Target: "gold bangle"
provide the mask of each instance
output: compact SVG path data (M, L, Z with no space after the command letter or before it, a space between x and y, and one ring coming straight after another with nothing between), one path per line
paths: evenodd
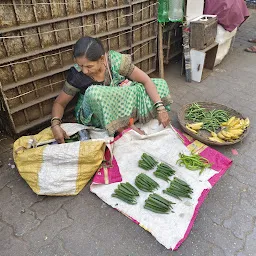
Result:
M57 117L54 117L51 119L51 123L56 120L58 120L61 124L62 122L61 118Z
M153 106L157 109L160 107L164 106L164 104L162 103L158 103L158 104Z
M159 104L163 104L163 102L161 100L156 102L155 101L154 106L155 106Z

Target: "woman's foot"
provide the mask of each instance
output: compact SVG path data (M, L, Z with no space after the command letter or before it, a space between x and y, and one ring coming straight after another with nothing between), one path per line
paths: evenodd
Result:
M122 133L122 132L128 128L130 128L141 135L145 135L145 132L135 126L136 125L132 125L128 127L119 128L116 132L114 136L115 137Z
M115 134L116 136L120 134L129 127L122 127L118 129Z
M248 42L255 43L256 43L256 39L249 39Z
M253 53L256 53L256 46L252 46L246 49L245 50L245 51Z
M145 135L145 132L142 130L138 128L134 125L131 125L130 128L141 135Z

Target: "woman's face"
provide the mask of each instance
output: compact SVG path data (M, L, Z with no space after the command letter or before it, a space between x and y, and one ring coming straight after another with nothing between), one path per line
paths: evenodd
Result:
M91 61L87 59L87 58L83 56L84 57L79 57L75 58L75 62L78 64L81 69L83 73L90 76L90 75L94 75L98 73L102 67L104 59L103 55L98 61Z

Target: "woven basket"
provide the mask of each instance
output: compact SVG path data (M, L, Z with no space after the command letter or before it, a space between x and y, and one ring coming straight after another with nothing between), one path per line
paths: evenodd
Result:
M241 141L246 137L249 132L249 126L240 137L240 138L231 142L226 142L222 143L214 142L209 140L208 137L212 137L208 131L204 130L199 130L197 134L194 133L187 129L186 126L187 123L191 123L191 121L185 119L185 116L186 112L193 103L189 103L191 104L184 105L180 110L178 113L178 120L183 130L188 134L195 139L204 143L208 145L213 145L220 146L231 145L237 143ZM202 107L208 110L218 109L227 111L230 115L230 116L234 116L245 119L243 115L236 111L224 105L210 102L195 102L197 103Z

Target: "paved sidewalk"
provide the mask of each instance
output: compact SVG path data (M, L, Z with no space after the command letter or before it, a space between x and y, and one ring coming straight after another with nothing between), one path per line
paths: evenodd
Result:
M256 36L256 14L254 10L252 16L240 29L233 49L223 62L215 70L210 77L201 83L185 83L184 78L179 76L179 65L170 65L166 70L166 78L169 84L174 101L172 112L174 125L178 127L176 116L176 111L184 104L193 101L212 101L225 104L250 117L252 125L250 134L242 143L229 147L225 147L218 149L223 153L234 160L233 165L211 191L201 208L190 235L180 248L174 252L167 250L160 244L147 232L120 213L111 208L89 191L88 185L77 197L52 197L36 196L18 174L12 162L11 140L0 133L0 159L4 164L0 169L0 256L51 256L55 255L62 256L171 256L256 256L256 169L255 164L256 152L256 132L255 128L256 110L256 54L244 52L244 48L249 47L248 39ZM238 155L233 155L231 151L232 147L238 151Z

